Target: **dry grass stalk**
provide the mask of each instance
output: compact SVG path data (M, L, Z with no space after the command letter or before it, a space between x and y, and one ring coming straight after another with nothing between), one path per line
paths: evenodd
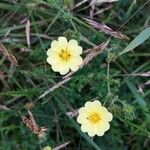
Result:
M56 89L57 89L70 80L72 78L68 78L66 79L61 81L56 84L43 93L43 94L38 97L38 100L44 97L48 94L52 92Z
M132 76L139 76L146 77L150 77L150 71L142 73L134 73L130 75Z
M67 142L56 147L51 150L58 150L62 149L67 146L70 142L69 140L68 142Z
M101 24L95 21L85 18L82 18L87 21L89 25L91 25L93 28L98 29L107 34L113 37L120 39L130 39L128 37L120 32L114 31L106 25L105 24Z
M3 105L0 105L0 111L3 110L7 111L11 110L11 109Z
M17 65L18 65L18 62L15 57L10 51L6 49L4 45L1 43L0 44L0 53L2 53L8 61L10 61L12 64Z
M137 76L146 77L150 77L150 71L147 72L137 73L126 74L122 74L122 76L132 76L136 77Z
M91 0L90 6L91 5L98 5L98 6L104 3L112 3L117 1L119 0Z
M147 82L143 84L139 84L138 87L138 91L143 95L144 94L143 90L146 89L144 88L148 86L148 88L150 84L150 80L147 81ZM147 76L146 75L146 77L147 77Z
M25 29L26 34L26 38L28 46L29 48L30 46L30 21L31 20L27 19L26 26L26 31Z
M82 1L76 4L74 8L81 6L83 4L89 0L82 0Z
M105 12L106 11L111 9L112 7L110 4L108 7L100 9L100 11L97 7L96 10L96 11L93 15L93 16L98 15Z
M36 123L32 113L30 113L32 112L28 110L29 116L30 118L29 119L25 116L20 113L22 121L25 125L25 126L31 130L34 134L38 135L39 138L43 138L45 135L45 131L48 130L44 127L38 127L38 125Z

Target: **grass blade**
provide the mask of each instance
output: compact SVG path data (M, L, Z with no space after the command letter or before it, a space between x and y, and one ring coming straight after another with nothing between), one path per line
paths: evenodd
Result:
M140 45L146 40L150 37L150 27L147 28L143 31L129 44L119 55L119 56L132 50Z

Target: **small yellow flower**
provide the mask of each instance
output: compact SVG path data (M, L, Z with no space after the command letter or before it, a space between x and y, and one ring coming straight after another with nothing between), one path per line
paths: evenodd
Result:
M47 146L42 149L43 150L51 150L53 149L49 146Z
M93 137L93 136L97 135L99 136L103 136L105 132L106 131L110 128L110 124L109 123L113 118L112 114L103 106L101 104L98 100L96 100L92 102L87 102L85 103L85 107L80 108L79 111L79 115L77 119L77 122L81 124L81 131L83 132L87 132L89 136Z
M77 41L72 39L68 42L66 38L64 37L59 37L57 42L55 39L51 44L51 48L49 50L48 48L47 55L48 55L47 62L52 66L52 70L56 72L60 72L61 75L64 75L70 71L68 70L76 71L78 70L80 65L82 64L83 60L81 56L80 56L82 53L82 47L79 46Z

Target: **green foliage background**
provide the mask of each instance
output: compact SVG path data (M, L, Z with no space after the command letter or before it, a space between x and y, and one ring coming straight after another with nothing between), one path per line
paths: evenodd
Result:
M143 44L128 53L118 56L133 39L141 32L150 25L149 9L150 3L137 12L136 11L143 6L146 0L134 2L130 0L121 0L113 4L113 8L93 18L98 22L105 23L115 31L136 12L136 14L121 28L121 32L127 35L131 39L127 40L121 40L112 38L108 47L104 52L94 59L86 66L73 75L72 79L62 87L59 88L42 99L37 99L40 95L50 87L54 85L62 79L61 75L52 71L50 66L46 62L46 52L49 47L52 40L56 39L60 36L65 36L69 39L75 38L85 50L92 47L93 44L98 45L107 40L109 36L89 26L81 17L89 17L90 7L82 11L82 9L89 4L87 3L72 11L73 1L69 0L9 0L0 0L0 41L16 58L18 62L18 66L13 65L0 53L0 104L11 110L0 110L0 150L38 150L47 145L54 147L71 140L71 142L66 149L73 150L91 150L95 149L110 150L148 150L150 146L150 118L149 111L150 105L148 100L150 91L148 85L144 85L148 80L148 76L136 75L144 72L148 72L150 68L149 56L150 40L146 40ZM96 137L92 140L85 134L80 131L80 127L76 122L76 118L70 119L66 114L66 112L82 107L86 101L99 99L113 114L114 118L111 124L110 130L102 137ZM18 111L27 116L27 110L23 107L28 101L34 106L31 109L36 121L39 126L44 126L48 129L45 139L41 140L26 128L22 122ZM27 46L25 31L26 24L22 20L29 17L31 24L31 48ZM143 89L143 94L140 93L138 88L141 85ZM88 41L84 41L85 37Z

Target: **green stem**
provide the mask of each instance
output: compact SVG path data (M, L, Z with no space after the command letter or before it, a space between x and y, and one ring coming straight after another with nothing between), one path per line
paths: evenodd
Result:
M107 72L107 86L108 94L109 96L111 92L110 89L110 81L109 83L110 79L110 62L109 57L110 59L110 51L108 51L108 58L106 59L108 59Z

